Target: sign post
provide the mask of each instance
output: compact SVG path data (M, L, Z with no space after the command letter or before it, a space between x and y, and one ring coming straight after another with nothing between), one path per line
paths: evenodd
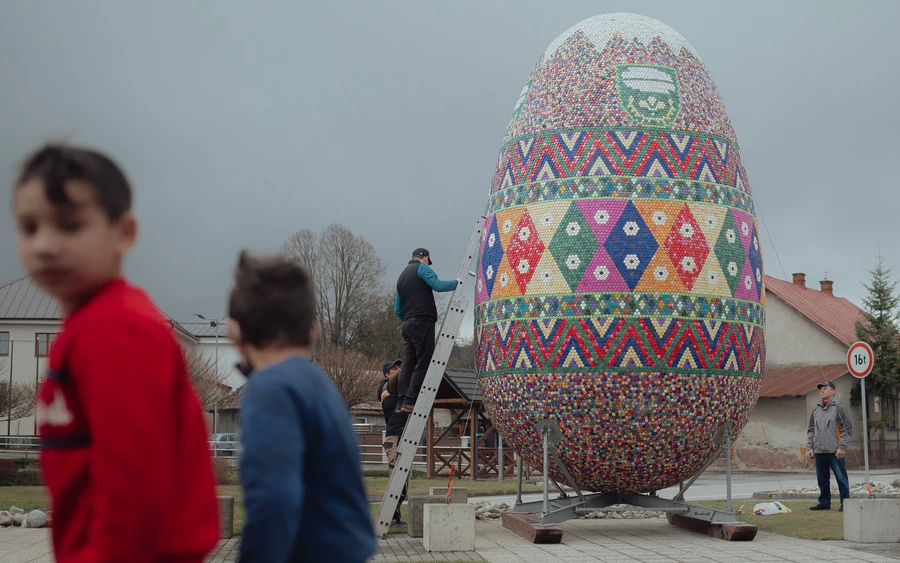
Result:
M847 357L847 366L850 373L855 377L860 380L861 386L861 394L864 444L865 475L867 488L869 485L868 435L867 418L867 405L865 379L872 369L874 364L874 353L869 343L858 341L850 346Z

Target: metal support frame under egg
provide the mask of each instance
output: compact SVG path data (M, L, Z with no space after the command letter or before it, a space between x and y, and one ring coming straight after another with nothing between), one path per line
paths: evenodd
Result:
M660 498L655 492L647 494L631 493L598 493L585 495L575 483L556 451L556 445L561 437L559 428L554 420L541 420L535 426L543 441L543 500L524 503L521 498L523 474L521 457L519 458L517 496L512 513L541 513L541 525L560 523L585 514L595 512L617 512L634 511L634 508L613 508L618 504L626 504L648 510L671 513L716 524L737 523L732 507L730 450L732 433L730 421L719 428L714 439L719 447L707 463L686 483L680 483L679 492L673 499ZM726 458L726 486L728 510L723 511L694 506L684 502L684 494L689 488L724 451ZM574 497L569 496L549 474L549 463L550 457L575 493ZM549 486L551 482L560 493L556 500L549 499Z

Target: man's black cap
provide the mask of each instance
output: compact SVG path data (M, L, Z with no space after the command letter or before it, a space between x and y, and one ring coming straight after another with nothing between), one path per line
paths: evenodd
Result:
M829 381L824 382L817 385L817 389L820 389L826 386L830 387L834 390L836 390L836 388L833 382Z
M383 374L387 374L394 365L399 365L402 363L400 359L397 359L392 362L388 362L384 364L383 369Z
M428 257L428 265L432 265L433 263L430 258L430 254L428 250L424 248L418 248L412 252L413 257Z

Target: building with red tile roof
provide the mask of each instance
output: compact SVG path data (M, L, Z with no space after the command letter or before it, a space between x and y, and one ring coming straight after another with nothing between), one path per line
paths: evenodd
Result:
M856 340L856 323L864 321L863 311L856 304L834 294L834 282L828 279L819 282L819 289L807 287L805 273L794 273L790 282L769 276L765 276L766 308L766 364L759 399L750 420L735 444L738 466L762 468L806 467L804 456L808 423L811 411L821 399L816 385L824 381L833 381L837 389L836 398L850 409L854 427L848 463L852 467L862 463L861 409L850 406L850 392L859 383L849 373L845 362L848 347ZM881 415L870 407L870 419ZM896 410L896 401L887 408Z

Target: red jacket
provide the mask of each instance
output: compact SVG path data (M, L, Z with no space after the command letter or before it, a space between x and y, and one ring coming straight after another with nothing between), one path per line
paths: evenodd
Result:
M215 485L202 410L188 378L184 358L168 324L144 292L117 278L68 317L51 351L48 378L38 394L37 416L42 445L41 465L52 503L54 549L57 563L200 563L218 542L218 513Z

